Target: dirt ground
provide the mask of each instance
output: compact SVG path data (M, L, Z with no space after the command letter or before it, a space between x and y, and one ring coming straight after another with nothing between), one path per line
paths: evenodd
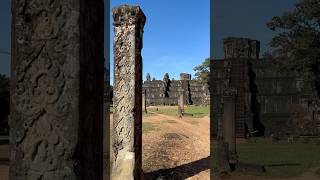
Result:
M209 130L210 128L209 117L199 118L195 118L184 116L181 120L177 117L160 114L155 114L148 117L144 117L143 122L146 123L151 123L154 125L155 129L149 132L143 134L142 140L143 142L143 169L147 176L152 179L160 177L164 179L170 179L173 177L176 179L205 180L210 179L210 166L209 162L210 148Z
M143 117L143 122L146 123L151 124L153 128L149 131L143 133L143 150L142 154L143 158L143 169L146 179L156 179L160 180L175 179L202 180L210 180L210 171L209 158L210 152L209 133L210 124L209 117L199 118L194 118L187 116L185 116L181 119L175 116L164 115L155 113L151 116ZM230 175L232 176L226 176L222 179L235 180L271 180L268 178L260 177L237 172ZM311 169L299 177L287 178L280 178L275 180L319 180L320 178L315 174L316 169ZM0 163L0 180L7 180L9 167L6 163ZM0 160L8 156L8 145L0 145ZM223 178L214 178L218 180Z

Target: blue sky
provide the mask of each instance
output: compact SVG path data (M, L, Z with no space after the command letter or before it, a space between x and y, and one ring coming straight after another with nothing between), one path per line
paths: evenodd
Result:
M211 38L213 38L214 44L214 58L223 58L223 38L230 36L239 37L245 37L255 39L261 41L261 51L260 55L267 50L267 45L275 33L267 28L266 24L272 17L282 15L284 11L288 11L293 9L298 0L213 0L213 7L212 11L213 15L213 29L211 33Z
M210 0L204 0L196 1L172 0L111 0L110 9L121 4L139 5L145 14L147 19L144 30L142 56L143 58L143 78L145 79L146 75L148 72L157 79L163 79L164 73L169 73L170 78L179 79L179 73L184 72L194 74L193 68L197 65L201 64L204 59L210 56ZM112 70L113 64L113 28L111 24L110 29L111 36L110 40L111 54L111 62L110 66ZM113 71L111 72L111 83L113 80ZM110 14L110 23L114 22Z
M11 51L11 25L11 1L9 0L0 0L0 72L1 74L5 74L8 76L10 73L10 61L11 57L10 54L6 53Z
M152 77L159 79L163 78L164 73L168 72L171 78L178 79L180 72L187 72L193 74L193 67L201 63L205 58L209 56L210 48L209 42L210 34L209 23L210 25L210 11L209 0L188 1L182 0L111 0L110 8L125 3L135 5L140 5L147 17L147 21L144 30L144 46L142 50L143 62L143 78L145 78L147 72L150 72ZM211 33L211 38L214 38L214 43L215 57L220 59L223 55L222 46L222 39L229 36L247 37L260 40L262 45L262 53L266 48L267 44L273 36L273 32L266 27L266 22L276 15L281 15L284 11L291 10L298 0L213 0L213 29ZM11 34L11 15L10 17L11 5L10 0L0 0L0 73L10 75L10 55L1 52L10 52L11 46L10 42ZM113 29L111 24L110 29L110 42L105 42L105 44L110 43L111 60L110 65L112 71L113 67L112 43L113 35ZM113 23L111 15L106 14L106 18L110 17L110 23ZM110 77L113 78L113 70ZM108 51L106 47L104 51Z

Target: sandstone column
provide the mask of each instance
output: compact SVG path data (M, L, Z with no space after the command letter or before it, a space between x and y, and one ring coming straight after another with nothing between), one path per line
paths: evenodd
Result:
M10 180L33 180L38 179L57 180L67 179L78 180L93 179L102 180L102 135L103 113L103 23L103 0L90 1L70 0L61 1L57 0L29 1L12 0L12 52L11 97L10 142L11 146L10 169Z
M184 92L183 90L180 94L179 99L179 105L183 114L184 111Z
M115 34L114 41L114 101L113 134L113 140L114 162L112 175L112 179L125 179L127 180L140 179L141 174L142 148L142 68L142 59L141 54L143 29L146 18L141 9L137 6L120 5L112 10L114 22L114 30Z
M223 134L224 140L228 145L229 159L229 163L233 165L237 163L236 144L235 129L235 106L236 108L235 102L236 94L237 92L235 88L229 88L224 91L223 98Z
M147 113L146 102L146 90L144 90L142 94L142 108L144 113Z

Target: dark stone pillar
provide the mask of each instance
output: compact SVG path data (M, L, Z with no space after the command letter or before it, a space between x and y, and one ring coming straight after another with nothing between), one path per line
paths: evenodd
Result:
M103 0L91 1L73 0L57 1L59 0L29 1L12 0L12 48L11 101L10 136L11 149L10 166L10 180L33 180L37 179L58 180L70 179L75 180L102 179L102 158L103 90L103 16Z
M185 98L184 93L185 93L183 90L181 93L180 91L179 100L179 104L178 102L180 109L181 107L182 114L184 111L184 104L185 100L184 96Z
M141 173L142 155L141 157L142 149L142 59L141 54L143 29L146 18L141 9L137 6L122 5L113 9L114 27L115 34L114 41L114 99L113 140L114 162L112 179L128 179L126 180L140 179Z
M109 180L110 178L110 100L111 102L110 95L110 63L106 61L105 81L104 100L104 113L103 136L104 134L103 141L103 165L104 174L103 172L104 179Z
M146 100L146 90L144 90L142 96L142 108L144 113L147 113Z
M224 91L223 98L223 134L224 140L228 145L229 159L229 163L232 164L236 164L237 162L236 144L235 129L235 109L236 105L235 103L236 93L237 93L235 88L229 88Z

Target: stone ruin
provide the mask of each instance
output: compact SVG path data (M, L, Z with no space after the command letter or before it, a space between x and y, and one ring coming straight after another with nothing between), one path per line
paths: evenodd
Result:
M32 2L13 0L12 39L12 63L11 92L10 143L11 149L9 178L13 180L30 179L46 179L50 180L65 179L110 179L109 162L110 158L109 125L109 70L109 62L104 69L103 40L103 1L43 1ZM123 5L112 9L114 21L114 59L115 63L114 76L114 120L112 130L113 148L112 179L140 179L142 175L141 163L142 135L142 61L141 53L143 29L146 18L144 14L138 6ZM105 69L105 79L103 74Z
M210 101L209 85L200 83L195 80L191 80L191 75L186 73L180 73L180 80L170 80L169 75L166 73L164 76L163 80L151 80L149 72L146 79L143 84L143 88L146 93L145 98L146 96L146 105L150 106L151 105L178 105L180 97L181 91L184 95L184 104L189 105L209 105Z
M10 83L11 89L11 110L9 123L10 127L10 165L9 180L27 180L45 179L49 180L102 179L103 173L103 158L102 154L103 148L103 86L104 82L103 73L104 61L103 46L104 6L102 0L90 1L70 0L64 1L53 0L35 1L28 1L12 0L12 74Z
M113 116L113 128L112 136L113 142L112 146L113 150L113 154L112 179L117 180L129 180L140 179L142 175L142 91L142 59L141 54L142 44L143 28L145 24L146 18L139 6L134 6L122 5L113 9L112 11L114 22L114 29L115 33L114 42L114 90L113 105L114 109Z
M223 105L222 101L224 82L224 70L225 62L230 62L231 69L230 74L231 78L230 85L237 89L236 109L235 120L236 137L245 137L251 132L257 130L257 135L264 135L268 136L273 135L286 136L294 134L303 135L320 135L320 126L319 109L315 101L316 93L313 83L315 77L310 74L301 75L291 72L280 72L275 69L273 65L273 60L269 59L259 59L259 41L243 38L226 38L224 42L225 59L212 59L210 67L211 104L212 136L217 136L218 120L223 118Z

